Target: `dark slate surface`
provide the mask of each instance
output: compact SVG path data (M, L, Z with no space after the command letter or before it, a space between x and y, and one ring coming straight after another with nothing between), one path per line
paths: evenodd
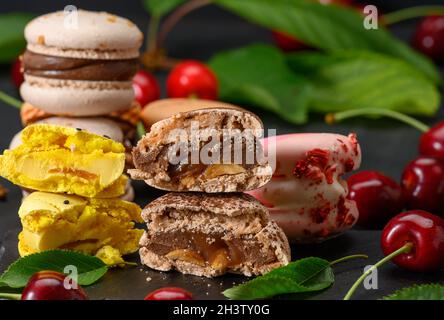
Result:
M297 126L284 122L272 114L258 110L254 110L263 120L266 128L276 128L279 134L294 132L335 132L345 134L353 131L357 133L363 150L363 160L362 169L378 169L398 180L406 163L416 156L419 134L416 130L389 120L371 121L356 120L333 126L326 126L320 116L312 115L309 125ZM214 8L206 8L192 14L182 21L168 38L167 46L171 56L182 58L208 59L215 52L253 42L270 42L271 38L269 32L259 27L251 25L230 14ZM199 299L215 299L222 298L220 291L246 279L240 276L229 275L214 279L207 279L175 273L161 273L138 267L137 268L117 269L110 272L98 283L87 289L92 299L141 299L150 291L163 286L178 286L188 289ZM349 254L364 253L369 255L369 261L354 260L335 267L336 282L335 286L312 298L319 299L341 299L345 293L362 271L364 266L375 262L383 256L379 247L379 231L353 230L337 238L315 245L293 246L293 257L317 256L332 260ZM0 203L0 271L4 270L8 265L18 257L17 248L17 237L20 227L17 213L21 198L21 194L19 188L2 179L1 183L10 190L8 200ZM361 287L354 296L358 299L377 299L397 289L417 283L438 282L444 284L444 273L429 275L416 274L404 271L391 264L379 269L378 290L365 290ZM132 19L144 30L148 19L138 1L118 1L114 2L102 1L71 1L71 3L83 8L109 11L125 15ZM0 150L7 148L12 137L21 127L18 111L0 102ZM4 3L0 6L0 12L19 11L26 10L39 13L62 9L53 1L30 1L18 0ZM137 182L136 187L137 202L143 206L160 195L160 192ZM2 67L0 71L0 89L19 97L10 80L8 67ZM410 38L416 21L398 24L392 29L396 35L406 40ZM381 9L388 11L399 6L400 1L374 1L375 4L381 4ZM444 113L442 109L434 119L425 119L429 123L433 123L443 118ZM423 1L402 1L403 5L425 4ZM158 79L162 84L165 79L165 73L158 73ZM440 4L442 1L427 1L428 4ZM138 256L134 255L129 260L138 261ZM289 295L284 298L295 298Z

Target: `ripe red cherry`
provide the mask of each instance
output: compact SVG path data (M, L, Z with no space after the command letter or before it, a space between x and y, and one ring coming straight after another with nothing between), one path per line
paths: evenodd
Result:
M176 65L170 73L167 79L167 93L170 98L182 98L195 97L203 99L216 100L218 96L218 82L214 73L204 64L198 61L190 60L186 60Z
M279 47L282 51L287 52L297 51L300 50L307 49L310 47L294 37L283 32L275 30L272 30L272 36L275 43L277 47Z
M16 88L19 88L24 81L24 77L23 73L22 62L20 56L19 58L18 56L12 65L11 70L11 78Z
M436 157L444 160L444 121L438 123L422 135L420 141L419 150L421 155L431 157Z
M353 285L344 297L344 300L349 300L360 284L375 270L391 260L400 267L409 270L417 272L434 272L444 268L444 219L422 210L415 210L402 213L391 219L383 230L381 237L381 247L385 257L379 261L366 271L361 276Z
M142 70L137 72L133 79L133 87L135 94L135 98L143 109L146 105L150 102L160 99L160 88L158 83L156 79L153 75L148 72Z
M430 157L418 157L418 158L409 163L403 172L402 181L402 187L406 197L407 207L410 209L420 209L428 211L434 214L444 215L444 160Z
M381 228L394 216L400 213L403 209L405 204L404 199L400 185L390 178L376 171L361 171L349 177L348 181L349 191L348 198L356 202L359 212L359 218L357 224L367 228Z
M64 282L66 275L53 271L42 271L36 273L31 277L23 291L21 299L24 300L88 300L87 296L84 290L80 286L75 284L72 280L68 281L71 286L77 285L77 288L72 287L72 289L65 288Z
M392 261L399 266L409 270L421 272L430 272L438 270L444 266L444 220L437 216L422 210L415 210L413 211L408 211L398 215L391 220L384 229L381 238L381 246L383 251L386 256L394 252L409 243L413 246L409 251L396 256Z
M145 300L193 300L192 294L188 292L183 289L175 287L164 287L166 288L161 288L154 291L148 294L144 299Z
M430 16L423 19L418 26L415 34L413 40L413 46L426 55L438 62L444 62L444 16Z

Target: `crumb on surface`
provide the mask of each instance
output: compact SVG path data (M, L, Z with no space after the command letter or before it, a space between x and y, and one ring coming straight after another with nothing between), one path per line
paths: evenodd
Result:
M148 282L149 282L153 279L151 277L147 277L146 280Z
M5 201L7 199L8 191L6 188L1 185L0 186L0 199L1 201Z

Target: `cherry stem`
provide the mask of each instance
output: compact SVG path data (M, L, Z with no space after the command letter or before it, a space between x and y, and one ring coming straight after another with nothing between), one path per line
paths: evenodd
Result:
M166 19L162 26L158 35L157 42L157 47L161 49L167 35L181 19L189 13L197 9L207 5L211 4L212 0L192 0L187 2L181 6L170 15Z
M137 124L137 133L139 137L140 138L141 138L146 134L146 130L142 122L140 120Z
M20 300L21 298L21 294L5 293L0 293L0 298L2 298L12 300Z
M420 17L431 15L444 15L444 6L417 6L403 9L389 13L384 15L384 21L386 25L397 23L405 20Z
M410 252L413 246L413 244L409 242L397 250L388 255L372 266L366 271L362 274L360 278L356 281L347 293L343 299L344 300L350 300L351 297L359 286L365 279L368 276L376 269L397 256L401 254L408 253Z
M360 116L372 116L370 115L379 116L385 116L405 123L417 129L422 132L426 132L431 128L419 120L417 120L414 118L393 110L384 109L376 108L365 108L363 109L356 109L335 113L331 113L326 115L325 120L328 124L332 124L347 119Z
M0 101L1 101L7 104L16 108L20 109L22 105L22 102L19 100L9 95L2 91L0 91Z
M160 20L161 19L157 16L151 16L150 19L148 26L147 34L146 51L149 52L155 51L157 48L157 34L159 26Z
M330 266L333 266L339 263L341 263L349 260L356 259L368 259L368 256L364 254L354 254L356 255L351 255L343 257L339 259L335 260L331 262L330 261Z

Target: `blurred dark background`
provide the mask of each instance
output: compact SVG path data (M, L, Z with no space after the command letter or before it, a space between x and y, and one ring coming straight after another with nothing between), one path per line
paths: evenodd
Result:
M214 53L220 50L244 45L253 42L271 41L271 37L268 31L260 27L253 26L241 18L215 6L207 6L193 12L180 21L172 33L168 35L166 43L169 52L173 57L184 58L208 59ZM142 4L142 0L96 0L92 1L88 0L67 1L41 0L37 1L29 0L22 0L8 1L2 0L0 6L0 13L16 11L22 11L40 14L63 9L66 5L72 5L82 9L102 11L108 11L129 18L135 22L142 31L146 32L149 16ZM418 5L434 5L443 4L442 0L423 1L419 0L377 0L373 1L355 1L356 3L371 4L376 5L381 12L389 12L400 8Z

